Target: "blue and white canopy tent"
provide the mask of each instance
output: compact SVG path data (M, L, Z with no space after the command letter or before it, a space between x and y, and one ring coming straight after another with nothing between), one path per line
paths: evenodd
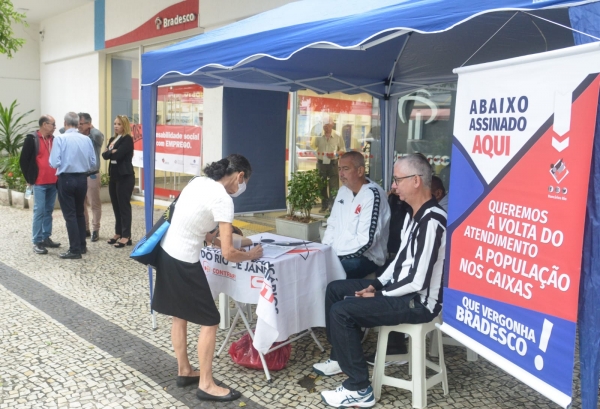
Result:
M390 181L397 99L402 95L425 86L456 80L453 68L563 48L590 41L597 41L600 36L600 4L594 1L464 0L447 1L435 0L305 0L292 3L142 56L142 114L146 228L150 229L153 224L155 141L157 86L188 80L208 88L218 86L287 92L308 89L321 93L343 92L349 94L366 92L381 101L383 167L384 181ZM600 270L592 268L600 257L600 246L595 241L600 235L600 195L597 190L600 185L600 156L594 155L586 234L586 252L582 277L580 336L582 363L582 387L584 408L596 407L600 366L600 311ZM600 154L600 138L596 138L596 149ZM149 269L151 294L152 290L152 273ZM585 34L595 34L595 40Z

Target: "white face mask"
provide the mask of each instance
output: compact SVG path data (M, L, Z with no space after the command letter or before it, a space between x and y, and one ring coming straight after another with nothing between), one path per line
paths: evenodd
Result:
M231 197L237 197L243 193L246 189L246 185L245 181L240 184L238 184L238 190L234 193L230 194Z

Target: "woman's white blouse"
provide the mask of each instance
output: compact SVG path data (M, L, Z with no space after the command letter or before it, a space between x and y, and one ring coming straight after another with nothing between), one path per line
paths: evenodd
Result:
M199 177L192 180L183 190L176 204L172 222L161 242L162 248L172 257L181 261L192 263L198 262L201 250L206 234L215 228L219 222L233 223L234 209L233 201L226 191L223 185L207 177Z

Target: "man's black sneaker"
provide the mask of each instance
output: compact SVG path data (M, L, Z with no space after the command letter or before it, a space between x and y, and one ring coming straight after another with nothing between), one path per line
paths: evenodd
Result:
M48 251L43 245L43 243L35 243L33 247L33 251L37 254L47 254L48 252Z
M86 237L91 237L91 231L90 230L86 230Z
M51 238L47 237L49 238L45 239L42 243L44 247L51 248L56 248L60 247L61 243L57 243L52 241Z
M97 231L93 231L91 237L91 242L97 242L99 239L99 232Z

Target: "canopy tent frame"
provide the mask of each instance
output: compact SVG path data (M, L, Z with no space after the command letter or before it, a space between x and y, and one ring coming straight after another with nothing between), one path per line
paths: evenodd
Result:
M308 0L287 5L142 56L142 104L146 214L146 229L150 230L153 224L156 102L158 86L181 81L190 81L206 87L220 86L294 92L303 89L309 89L321 94L337 92L354 93L365 92L380 100L380 114L384 183L389 184L393 154L393 139L395 134L398 97L419 89L456 80L450 69L467 64L478 64L490 58L503 59L511 57L491 46L513 31L505 29L508 24L523 15L532 20L532 27L543 40L543 50L538 49L532 40L529 45L515 33L515 38L526 54L571 46L557 36L549 32L544 23L536 24L533 18L600 40L596 37L562 24L560 19L546 18L559 9L594 3L598 0L551 0L533 3L529 0L489 0L485 2L452 2L452 6L446 3L429 0L402 1L398 0ZM369 55L387 46L396 46L393 54L379 62L385 65L385 73L373 70L373 75L351 76L357 72L348 69L325 71L302 69L300 73L289 70L290 65L319 51L346 52L344 61ZM429 57L417 50L426 42L425 37L454 41L464 34L463 26L475 27L486 41L471 48L466 46L451 56L462 61L444 61L444 48L437 48L442 63L436 68ZM314 2L320 14L315 17L297 12L300 6ZM437 7L435 14L425 19L417 19L418 9ZM491 35L479 20L489 16ZM511 12L511 18L498 22L497 16L505 12ZM290 35L288 43L274 41L284 35ZM150 293L152 297L152 269L149 267ZM378 68L367 62L364 69ZM344 24L353 30L340 30ZM331 61L317 63L324 67Z
M150 130L144 133L144 181L146 185L144 192L146 204L146 227L149 231L153 224L152 214L148 209L154 203L154 180L152 171L155 149L153 142L155 138L156 92L158 86L186 80L202 85L202 77L218 81L214 86L227 86L285 91L292 92L296 89L309 89L321 94L330 94L336 92L365 92L381 100L381 114L384 184L388 188L390 179L393 148L390 142L390 129L395 128L395 121L391 121L393 108L391 101L396 101L398 96L406 94L418 89L432 86L431 82L423 82L396 80L396 70L413 33L432 34L444 32L482 15L497 12L515 11L461 66L467 63L478 53L517 15L521 12L568 29L572 28L525 11L589 3L597 0L572 1L556 0L546 6L521 8L500 7L476 12L441 29L429 31L420 29L395 26L377 30L357 41L347 45L325 40L308 42L290 52L284 57L263 53L250 54L231 65L215 62L204 64L186 73L182 70L166 70L156 78L149 80L142 78L142 105L143 129ZM406 36L399 49L385 80L363 84L354 83L337 77L332 73L295 79L256 67L247 67L252 63L267 57L275 62L289 60L302 51L312 49L365 52L402 36ZM269 83L261 81L250 83L238 80L245 73L261 74L264 79L275 80ZM311 83L326 80L340 86L326 89ZM144 54L143 60L153 55L180 45L176 45L160 50ZM398 92L393 92L395 86L406 87ZM393 5L395 0L379 0ZM382 86L383 90L379 91L372 88ZM226 30L228 26L215 30ZM148 65L143 61L142 68ZM232 74L238 79L231 79ZM152 110L151 115L145 115Z

